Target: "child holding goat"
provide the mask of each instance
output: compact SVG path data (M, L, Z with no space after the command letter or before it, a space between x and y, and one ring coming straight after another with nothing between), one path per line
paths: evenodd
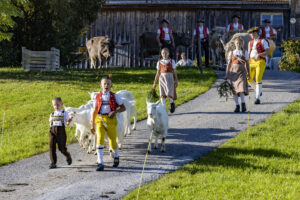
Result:
M112 80L108 77L102 77L100 85L102 91L96 96L96 101L95 108L93 113L92 122L92 126L91 130L94 135L95 133L94 123L96 123L97 133L97 154L99 163L96 171L103 171L104 169L103 153L105 134L107 134L109 141L110 148L112 149L114 156L114 162L113 167L117 167L119 164L119 157L117 141L117 122L116 113L125 111L125 107L123 104L122 100L119 95L112 92L110 90L112 86Z
M235 50L231 51L229 54L228 59L228 63L226 73L225 80L229 79L233 88L233 95L236 106L234 112L240 112L240 107L238 99L239 96L241 99L241 110L242 112L246 112L245 96L249 95L248 88L247 77L249 76L248 63L249 56L246 50L243 50L243 43L244 41L239 37L237 37L234 42L235 46Z
M172 114L175 110L175 105L174 100L176 100L177 99L176 94L176 87L178 86L178 82L176 70L176 66L174 60L170 59L169 56L169 49L165 48L163 48L161 52L162 58L161 60L157 62L157 71L154 82L153 87L155 90L157 81L159 80L159 85L161 101L162 104L165 105L165 99L168 98L171 104L171 108L170 111Z

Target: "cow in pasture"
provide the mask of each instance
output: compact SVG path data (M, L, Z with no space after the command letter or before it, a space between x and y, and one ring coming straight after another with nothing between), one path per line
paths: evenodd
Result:
M114 41L107 36L97 36L99 37L94 37L87 41L86 46L88 51L90 63L91 63L91 67L92 69L96 69L96 63L98 59L99 61L99 68L102 68L103 66L103 61L105 61L106 67L107 68L109 64L110 60L111 57L114 56L114 51L115 45Z
M143 65L144 58L154 56L159 56L160 58L160 49L157 43L156 39L157 33L153 32L144 32L139 38L140 46L140 50L139 54L140 60L141 65ZM188 34L182 33L178 33L174 32L173 34L174 40L176 46L183 46L187 47L190 46L191 40L191 38L186 35Z

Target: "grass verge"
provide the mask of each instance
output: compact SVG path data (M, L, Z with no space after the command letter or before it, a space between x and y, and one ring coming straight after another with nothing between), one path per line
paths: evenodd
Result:
M273 115L264 122L247 130L224 144L207 155L191 163L185 165L176 171L163 176L156 181L150 183L141 188L140 193L140 199L146 200L148 199L165 200L204 199L208 200L223 199L237 200L246 199L252 200L269 199L284 199L293 200L300 199L300 99L281 111ZM124 200L136 199L137 189L124 197Z
M111 69L103 71L97 70L66 70L54 72L25 72L20 68L0 68L0 115L1 119L0 136L0 166L9 163L49 150L48 144L49 116L53 111L51 103L52 98L59 96L63 99L65 106L78 107L90 99L88 91L99 91L99 82L102 76L111 73L113 81L113 91L126 90L131 91L136 99L137 103L136 107L139 120L146 118L146 105L145 100L148 92L152 87L156 71L155 68L131 69ZM179 68L178 73L179 85L177 89L178 99L175 105L179 105L195 97L209 89L216 78L215 73L211 70L205 70L202 76L197 68ZM67 127L68 143L75 142L76 138L74 137L75 127ZM5 113L4 133L2 135L2 123L5 103L9 103Z

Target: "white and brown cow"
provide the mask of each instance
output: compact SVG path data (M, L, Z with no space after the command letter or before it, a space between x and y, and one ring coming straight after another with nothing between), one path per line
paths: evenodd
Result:
M107 68L109 64L110 59L114 54L114 50L115 44L113 40L112 40L107 36L97 36L99 37L94 37L87 41L86 46L88 51L90 63L91 63L91 67L92 69L96 69L96 63L98 58L99 62L99 68L102 68L103 64L103 61L105 61L106 67Z

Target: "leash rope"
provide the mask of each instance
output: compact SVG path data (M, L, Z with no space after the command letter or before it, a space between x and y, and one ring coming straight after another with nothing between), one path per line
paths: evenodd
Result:
M147 150L146 155L144 161L142 172L139 185L137 197L137 200L139 199L139 195L142 182L144 171L146 165L146 161L148 156L149 150L150 144L151 146L152 136L152 131L150 137Z

